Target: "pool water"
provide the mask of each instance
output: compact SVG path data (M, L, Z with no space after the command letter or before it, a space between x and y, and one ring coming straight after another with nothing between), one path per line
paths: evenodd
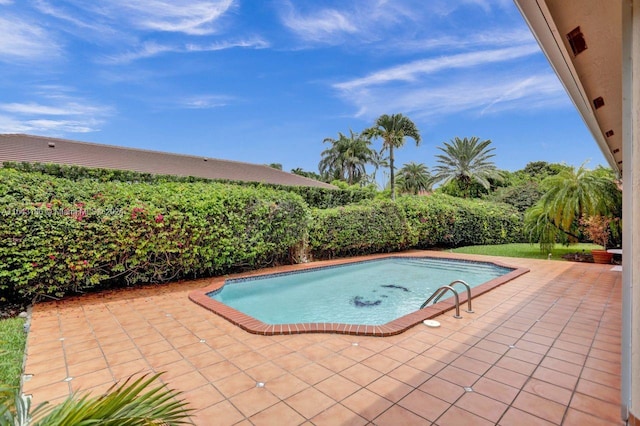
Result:
M212 298L267 324L316 323L332 323L374 325L382 325L419 309L422 304L439 287L460 279L466 281L472 288L512 271L512 269L488 263L463 261L449 259L392 257L329 267L309 269L305 271L227 280L221 289L208 294ZM458 285L455 290L463 291L465 287Z

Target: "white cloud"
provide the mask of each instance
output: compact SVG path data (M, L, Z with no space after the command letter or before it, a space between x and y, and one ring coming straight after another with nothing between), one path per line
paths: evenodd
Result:
M43 28L35 24L24 21L15 16L6 16L0 18L0 60L9 61L21 60L36 61L47 59L60 54L60 46L54 41L54 37Z
M116 8L127 10L133 14L129 20L135 25L143 29L168 32L180 32L192 35L205 35L215 33L218 29L215 24L217 20L225 14L233 4L233 0L202 1L184 0L120 0L115 2ZM109 3L114 3L110 0Z
M39 88L33 96L39 97L39 101L0 103L0 133L21 133L36 132L42 134L80 133L96 131L104 124L106 118L114 113L112 108L88 102L86 100L71 96L67 93L69 88L64 88L60 91L51 91L57 86L48 86L46 90L46 95L38 94L39 90L44 88Z
M243 40L231 40L202 44L191 43L184 45L174 45L160 44L152 41L143 43L138 49L106 57L102 62L113 63L128 63L140 59L148 58L168 53L178 53L199 52L216 51L235 48L249 48L260 49L268 47L270 43L258 38Z
M447 70L463 68L469 68L487 64L506 61L531 55L539 52L538 45L533 44L509 48L463 53L415 61L385 69L372 73L367 76L336 84L333 86L342 91L351 91L355 89L378 85L396 81L414 81L421 76Z
M386 35L384 30L398 24L407 25L416 18L419 10L424 9L424 4L417 2L422 6L418 8L410 6L412 0L399 1L373 0L365 0L345 2L337 2L341 9L326 7L302 11L296 8L300 3L288 1L282 1L279 13L281 22L302 40L306 42L334 45L354 40L368 42L383 39ZM311 2L314 6L325 3Z
M260 38L252 38L254 39L238 40L230 40L205 44L187 44L184 50L193 52L208 51L215 51L236 48L249 48L260 49L267 48L271 45L266 41Z
M483 31L461 36L444 35L427 38L414 38L389 45L389 49L396 51L420 52L429 51L454 51L476 49L481 48L485 49L489 48L510 47L518 45L531 44L535 42L535 40L530 32L526 27L507 31L499 30Z
M221 95L195 95L183 99L178 102L179 106L186 108L193 109L208 109L222 107L228 105L234 98L229 96Z
M544 108L562 107L570 105L564 90L554 74L550 72L542 74L520 74L513 72L478 76L468 75L458 78L449 78L445 84L430 82L406 84L401 87L376 87L360 89L344 99L355 106L359 117L373 118L390 111L401 112L422 118L430 118L463 113L475 116L496 114L500 112L517 110L528 111Z
M141 44L138 49L114 55L108 56L101 62L116 63L126 63L141 59L153 57L161 54L181 51L180 47L168 45L163 45L152 41Z
M133 27L144 31L180 33L199 36L212 34L219 31L219 21L233 6L235 0L97 0L93 2L87 2L83 0L70 0L66 11L53 6L45 0L38 0L37 6L43 12L83 27L87 21L92 22L98 21L115 28L126 27ZM77 15L83 15L86 19L78 19Z
M357 26L347 14L334 9L327 9L321 10L313 15L303 16L290 6L288 12L282 16L282 20L285 26L296 33L305 40L320 42L327 42L337 35L352 34L358 31Z

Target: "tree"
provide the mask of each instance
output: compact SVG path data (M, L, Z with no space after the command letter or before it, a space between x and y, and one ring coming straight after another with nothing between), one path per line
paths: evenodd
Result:
M283 170L283 167L281 163L269 163L271 164L267 164L267 166L278 170Z
M577 169L570 167L544 179L541 184L543 195L536 205L527 211L525 217L525 230L529 235L531 241L540 243L542 249L550 249L557 242L577 242L581 236L579 220L593 216L620 217L621 195L615 184L612 175L600 169L592 171L585 168L584 164Z
M490 159L496 155L491 153L495 148L488 148L491 143L490 140L479 141L479 138L475 137L461 139L456 136L450 143L444 142L445 147L437 147L444 153L436 156L438 164L435 169L435 175L434 180L446 184L453 180L457 181L463 192L465 198L469 196L469 191L473 182L477 182L487 190L491 187L490 179L498 181L502 180L501 173Z
M369 138L381 138L383 142L381 152L389 151L389 164L390 176L391 196L395 201L395 183L394 160L394 149L403 147L405 141L405 137L410 137L419 145L421 141L421 136L415 124L408 118L400 114L389 115L385 114L377 118L374 126L365 130L362 134Z
M298 167L291 170L291 173L294 174L312 179L320 181L322 181L322 177L320 174L313 172L309 171L305 171L304 169Z
M533 179L536 179L540 181L549 176L558 174L561 171L571 167L564 164L554 163L550 163L543 161L534 161L526 164L522 171L522 172L526 174Z
M430 191L432 184L432 178L427 166L421 163L410 162L406 164L399 170L398 175L397 183L402 192L409 193L416 195L421 191Z
M348 137L339 132L337 139L329 138L325 138L323 143L330 143L331 147L325 150L321 154L322 158L319 164L319 170L322 175L330 180L337 179L345 180L350 185L359 182L362 178L366 176L366 165L373 161L375 152L370 147L371 141L350 129L350 136Z

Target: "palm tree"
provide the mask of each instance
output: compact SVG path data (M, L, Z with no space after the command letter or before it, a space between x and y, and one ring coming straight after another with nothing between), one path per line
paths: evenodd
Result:
M322 158L319 164L320 174L347 181L349 185L359 182L366 174L366 165L373 162L375 153L370 147L371 142L357 133L350 130L350 136L348 137L339 132L337 139L329 138L325 138L323 143L331 143L332 146L321 153Z
M150 386L162 373L149 376L145 374L132 382L130 378L120 385L113 385L104 395L94 396L88 394L81 396L74 394L59 405L53 407L43 403L31 411L30 401L13 390L4 388L0 389L0 425L34 425L35 426L93 424L108 425L178 425L193 424L189 418L192 411L184 400L178 399L180 392L169 389L162 385L149 389Z
M394 149L402 147L405 142L405 137L409 137L415 140L417 146L420 144L421 138L420 134L415 124L408 118L400 114L389 115L385 114L377 118L374 126L363 131L363 135L369 138L381 138L383 141L381 152L389 150L389 165L390 175L391 197L395 201L395 185L394 162Z
M491 185L489 180L493 179L498 181L502 180L501 173L490 159L495 155L491 153L495 148L487 148L491 144L490 140L479 141L479 138L475 137L461 139L456 136L450 143L444 142L445 147L437 147L445 153L436 156L439 164L435 169L435 175L434 180L437 182L443 181L444 184L454 180L458 182L464 193L467 198L469 195L469 189L474 181L479 183L483 187L488 190Z
M528 210L525 216L525 230L530 236L531 241L538 241L543 249L550 249L555 242L575 242L580 238L579 220L593 216L613 217L620 214L621 196L612 177L597 170L593 171L586 169L583 163L578 169L570 167L544 179L541 184L541 188L544 194L535 206Z
M398 172L398 185L402 191L416 195L421 191L427 191L431 190L432 182L432 178L427 166L421 163L410 162L404 165Z

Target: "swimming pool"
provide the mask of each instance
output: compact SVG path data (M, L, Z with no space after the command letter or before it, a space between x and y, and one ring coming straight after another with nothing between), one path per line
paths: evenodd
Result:
M492 288L527 271L495 263L428 257L387 255L359 261L344 262L328 266L307 268L279 273L228 279L209 288L192 293L190 299L226 318L249 331L262 334L281 334L324 331L357 334L387 335L400 332L446 308L451 308L452 301L444 301L438 304L439 308L428 307L420 310L420 305L438 288L460 278L473 286L472 297L478 288L489 284ZM461 302L467 299L460 285Z

